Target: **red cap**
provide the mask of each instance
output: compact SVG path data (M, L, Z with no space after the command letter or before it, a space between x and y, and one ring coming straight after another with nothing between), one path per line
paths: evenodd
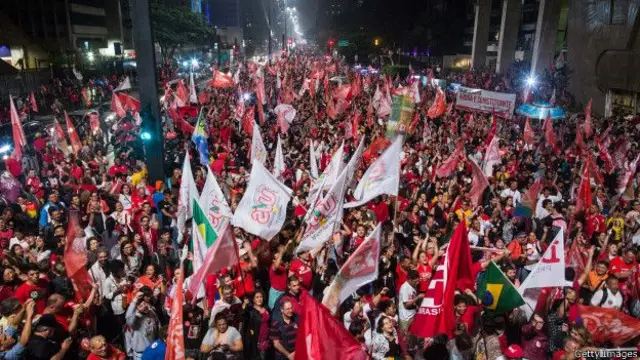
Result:
M515 345L510 345L505 351L505 356L510 359L515 359L522 358L523 356L523 351L521 347L517 345L513 344Z

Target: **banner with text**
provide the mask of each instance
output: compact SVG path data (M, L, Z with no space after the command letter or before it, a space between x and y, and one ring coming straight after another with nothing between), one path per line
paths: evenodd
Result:
M456 101L456 108L467 111L476 111L492 113L503 118L511 118L514 114L516 99L516 94L495 92L484 90L467 88L461 86L457 92Z

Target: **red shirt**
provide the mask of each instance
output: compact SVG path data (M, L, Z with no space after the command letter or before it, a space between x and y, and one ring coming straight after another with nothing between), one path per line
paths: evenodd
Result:
M45 301L47 297L46 288L41 286L41 280L38 285L31 285L26 282L22 284L16 289L15 293L15 297L20 300L20 302L24 304L27 300L32 298L32 293L37 291L38 297L36 301L35 312L38 314L42 314L46 307L46 303Z
M396 270L395 268L396 278L396 293L399 293L400 288L404 282L406 282L408 275L407 271L403 269L400 265L397 265Z
M301 260L297 258L292 261L290 265L289 270L291 272L301 280L301 284L304 289L308 290L311 288L312 280L313 276L312 269Z
M285 267L282 264L274 270L272 265L269 269L269 276L271 287L276 290L283 292L286 290L287 274Z
M417 269L419 276L418 292L421 293L426 293L430 281L430 277L429 276L432 272L432 268L428 265L418 264Z
M636 264L635 262L634 262L630 264L625 263L621 256L617 256L619 257L616 257L610 262L609 271L612 274L619 274L623 271L631 271L632 269ZM628 279L620 279L619 281L623 283Z
M126 354L111 345L107 345L108 347L107 353L107 357L103 357L90 353L87 358L87 360L123 360L126 358Z
M585 231L587 238L591 238L595 232L606 232L606 227L605 220L601 214L595 214L586 216L585 227Z
M460 316L457 316L456 323L462 323L466 325L467 331L469 334L473 329L474 327L476 314L482 310L482 306L467 306L465 313Z
M11 157L9 157L5 162L6 168L10 171L11 175L17 178L18 177L22 174L22 167L20 161L17 160Z

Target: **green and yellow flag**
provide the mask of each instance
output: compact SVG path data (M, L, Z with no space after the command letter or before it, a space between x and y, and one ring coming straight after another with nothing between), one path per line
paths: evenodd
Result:
M214 244L218 236L216 232L213 228L209 220L196 199L193 199L193 220L194 226L207 248Z
M501 314L525 304L524 300L510 281L492 260L491 261L478 287L477 296L487 310L491 310L496 313Z

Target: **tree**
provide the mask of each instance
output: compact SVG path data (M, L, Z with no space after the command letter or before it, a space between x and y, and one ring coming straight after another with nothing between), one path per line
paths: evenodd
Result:
M209 42L213 37L215 33L212 27L208 25L202 14L195 13L191 11L188 1L182 0L150 0L154 40L159 44L163 61L165 62L172 57L177 47L181 45L200 45Z

